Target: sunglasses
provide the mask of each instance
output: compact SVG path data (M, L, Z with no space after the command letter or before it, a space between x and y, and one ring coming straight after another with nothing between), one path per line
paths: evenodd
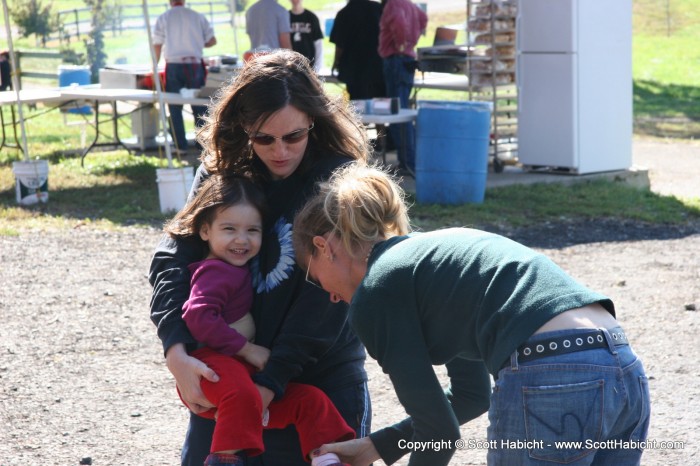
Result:
M306 282L318 288L323 289L322 285L317 281L311 278L309 275L312 256L310 255L308 263L307 268L305 279Z
M278 139L288 144L298 143L308 136L308 134L314 127L313 123L307 128L299 129L279 137L274 136L263 133L257 133L253 135L246 133L251 141L256 144L265 146L273 144Z

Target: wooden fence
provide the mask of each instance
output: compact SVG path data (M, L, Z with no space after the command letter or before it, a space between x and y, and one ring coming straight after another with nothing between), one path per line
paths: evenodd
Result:
M64 64L80 64L82 61L82 54L70 54L66 53L45 51L41 52L26 52L15 50L16 65L19 70L18 76L19 84L19 89L22 89L22 78L25 77L43 79L51 79L58 80L58 71L50 73L45 72L46 66L41 66L42 70L24 69L22 63L26 63L26 59L35 59L46 60L57 60L56 71L59 65Z
M46 40L58 40L60 44L69 43L73 40L81 40L91 31L91 10L87 8L77 8L68 10L62 10L58 12L59 31L56 35L48 36ZM141 5L116 5L108 11L105 33L110 32L115 36L126 30L145 29L146 25ZM227 23L231 23L231 0L211 0L209 1L187 1L187 7L206 15L212 25ZM153 24L157 17L170 7L167 1L161 4L149 5L149 16ZM237 10L240 10L241 0L234 0Z
M32 52L16 51L17 66L19 70L18 76L20 90L22 86L22 77L30 78L58 80L58 71L47 73L46 69L57 69L62 64L82 64L84 55L50 51ZM80 41L87 37L91 29L91 11L88 7L68 10L62 10L58 12L60 28L57 34L45 37L43 41L56 40L63 46L68 44L72 41ZM116 36L127 30L146 29L146 24L141 5L115 5L108 15L107 24L104 32ZM187 6L207 16L211 24L231 24L231 5L235 3L237 10L243 4L243 0L212 0L208 1L189 1ZM149 5L149 15L152 25L158 16L169 8L169 3L166 1L159 5ZM22 59L28 59L31 64L34 59L56 61L56 67L48 67L44 65L35 65L37 69L26 69L22 63L27 64L27 60Z

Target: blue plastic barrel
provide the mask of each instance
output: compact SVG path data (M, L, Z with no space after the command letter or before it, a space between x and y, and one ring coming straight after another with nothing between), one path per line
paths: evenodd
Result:
M86 85L91 84L91 76L90 67L85 65L60 65L58 68L59 87L66 87L78 85ZM69 113L86 114L91 114L91 108L88 104L83 106L73 107L68 107L65 111Z
M330 37L332 29L333 29L334 22L334 18L329 18L325 20L324 28L324 32L326 37Z
M418 111L416 127L416 198L419 203L453 205L467 203L480 203L484 200L488 167L488 156L492 106L491 102L453 101L418 101Z

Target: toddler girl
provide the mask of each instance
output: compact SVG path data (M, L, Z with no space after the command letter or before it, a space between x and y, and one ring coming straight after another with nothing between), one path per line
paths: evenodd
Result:
M284 428L292 424L296 427L304 455L311 460L313 466L342 465L335 454L317 456L312 453L322 444L355 438L355 434L322 391L310 385L290 383L282 397L273 401L264 415L260 393L250 376L265 366L270 354L269 349L253 343L255 324L249 311L253 300L253 288L248 263L259 252L262 242L265 197L250 180L240 177L211 176L204 182L195 196L164 228L169 235L185 239L197 235L208 244L208 252L205 258L189 265L191 277L189 298L183 307L183 318L199 346L190 354L206 364L220 377L216 383L201 378L202 391L215 408L199 415L217 420L206 466L245 465L247 456L260 455L264 450L262 435L263 428Z

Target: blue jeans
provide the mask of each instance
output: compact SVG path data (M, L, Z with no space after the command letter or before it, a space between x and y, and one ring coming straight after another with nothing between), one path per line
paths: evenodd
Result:
M263 436L266 451L262 455L248 458L247 466L309 466L308 462L304 460L298 440L298 435L295 428L291 426L285 429L265 430ZM367 384L363 383L347 387L334 391L325 391L350 427L355 429L357 438L364 437L370 434L372 413ZM190 413L190 422L181 454L181 466L201 466L209 453L215 422ZM309 413L310 417L315 414Z
M489 413L488 439L489 443L488 465L549 465L558 464L577 465L634 465L640 463L642 450L637 443L646 441L650 417L650 403L648 381L641 362L629 346L614 346L609 333L605 332L608 348L593 349L548 357L521 364L514 353L508 365L499 371L492 395ZM564 330L535 335L528 342L541 340L553 336L574 334L577 330ZM555 445L558 441L573 442L568 445Z
M401 108L409 108L409 99L413 87L415 74L415 68L411 65L416 61L413 58L402 55L393 55L383 59L383 67L387 96L399 98ZM410 169L411 171L415 171L415 129L412 123L390 125L389 128L392 138L398 149L397 154L400 166Z
M192 63L166 63L166 77L165 92L179 93L181 89L185 88L192 89L198 89L204 86L205 82L205 71L202 62L196 62ZM186 150L188 145L187 141L182 112L183 105L178 105L168 104L170 116L170 131L177 148L182 150ZM207 106L191 106L195 121L195 127L200 127L204 124L203 117L207 110Z

